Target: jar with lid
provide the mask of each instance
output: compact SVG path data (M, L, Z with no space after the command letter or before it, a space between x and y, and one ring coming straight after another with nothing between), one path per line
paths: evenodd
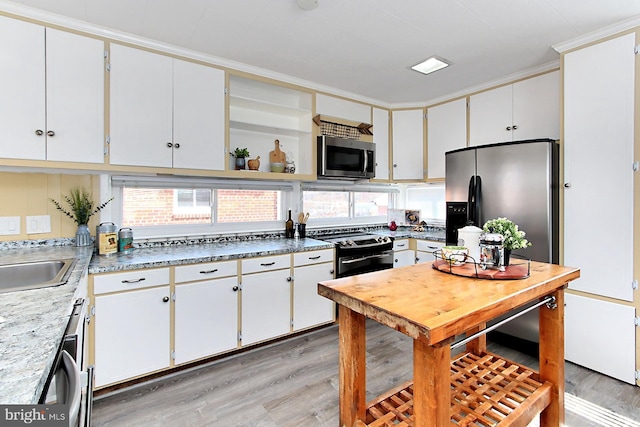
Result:
M480 236L480 263L483 270L487 268L497 268L501 271L505 271L504 262L504 250L503 245L504 237L498 233L482 233Z

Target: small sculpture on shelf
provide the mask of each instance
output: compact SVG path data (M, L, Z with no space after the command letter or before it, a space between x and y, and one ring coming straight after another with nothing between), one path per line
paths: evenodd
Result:
M260 166L260 156L256 156L258 157L255 159L251 159L247 161L247 164L250 170L258 171Z

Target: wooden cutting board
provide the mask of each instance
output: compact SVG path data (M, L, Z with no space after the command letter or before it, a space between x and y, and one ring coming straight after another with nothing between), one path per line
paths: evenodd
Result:
M529 277L529 267L528 263L515 265L510 265L505 267L505 271L500 271L496 268L488 268L484 271L481 266L473 263L468 263L458 266L450 266L448 262L444 260L435 260L432 265L433 268L440 271L460 276L475 278L500 280L501 279L509 280L518 279L523 279Z
M278 139L276 139L275 142L275 149L269 153L270 163L286 163L286 154L282 151L280 149L280 143Z

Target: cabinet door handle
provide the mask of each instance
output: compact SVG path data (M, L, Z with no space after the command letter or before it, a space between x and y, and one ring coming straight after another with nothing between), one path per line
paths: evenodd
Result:
M163 297L162 301L166 303L167 302L168 302L170 298L168 296L164 296L166 297Z
M507 131L511 131L512 130L511 126L507 126L506 129Z
M293 277L289 276L288 278L287 276L287 281L290 282L293 280Z
M436 246L427 246L428 249L432 249L435 250L439 248Z
M174 146L176 149L180 148L180 144L179 143L175 143Z
M275 264L275 262L271 262L269 263L262 263L259 265L264 266L271 266Z
M122 280L121 283L128 284L138 283L143 281L146 279L144 277L134 280Z
M332 269L331 271L330 269L330 273L332 276L335 272L336 271Z
M41 136L43 135L43 131L39 129L38 128L35 132L35 133L37 136Z
M517 130L517 125L513 125L512 128L513 130Z
M571 186L571 184L569 183L565 183L564 186L564 188L570 188Z
M50 130L48 131L47 132L47 136L51 137L55 136L55 132L51 130Z
M167 142L167 144L166 144L168 148L174 147L172 146L174 145L170 142Z
M406 245L404 244L398 244L395 246L399 247L403 247Z
M201 271L198 273L203 274L212 274L218 271L218 269L214 269L212 270Z
M237 286L233 286L232 289L235 293L236 292L239 290L239 287Z
M321 256L317 255L319 256L309 257L307 258L310 260L316 260L321 258Z
M397 167L397 164L393 164L393 167Z

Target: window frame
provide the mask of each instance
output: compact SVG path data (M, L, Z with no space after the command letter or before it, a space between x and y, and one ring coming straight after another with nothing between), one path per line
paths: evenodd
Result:
M388 209L391 209L395 199L395 195L398 191L397 187L392 184L373 184L333 183L318 182L314 183L303 183L300 192L300 205L305 212L307 211L304 207L304 193L308 191L343 192L349 193L348 199L349 207L349 212L348 217L326 218L314 218L311 215L306 227L318 228L329 227L340 227L369 226L387 224L388 215L364 216L355 216L355 193L363 193L367 192L384 193L388 194L389 200Z
M184 224L174 225L136 226L132 227L136 239L158 239L176 237L207 237L234 234L241 236L258 233L277 233L283 231L285 222L294 196L293 185L289 183L266 181L256 182L224 180L220 179L205 179L177 177L163 177L113 176L110 180L111 193L114 198L111 214L112 221L117 224L122 224L123 200L123 188L131 187L177 189L182 188L208 188L213 190L213 202L211 207L212 223L208 224ZM217 223L217 206L218 200L217 193L219 189L251 190L280 191L278 213L281 219L272 221Z

